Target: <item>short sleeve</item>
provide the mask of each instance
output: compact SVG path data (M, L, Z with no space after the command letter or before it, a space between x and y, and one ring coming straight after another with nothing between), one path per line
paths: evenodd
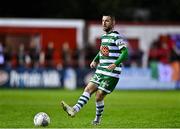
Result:
M126 39L120 36L118 36L115 42L116 44L119 48L120 49L124 48L122 47L127 47L128 42L127 41Z

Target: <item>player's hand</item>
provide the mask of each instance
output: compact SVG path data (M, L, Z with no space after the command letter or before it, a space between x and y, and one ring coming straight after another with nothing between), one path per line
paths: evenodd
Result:
M107 68L107 69L112 71L113 70L117 67L116 66L115 64L110 64Z
M97 68L95 67L99 64L97 62L93 61L90 63L90 67L93 68Z

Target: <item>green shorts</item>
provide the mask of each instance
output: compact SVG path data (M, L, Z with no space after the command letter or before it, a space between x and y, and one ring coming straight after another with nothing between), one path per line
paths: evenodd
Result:
M98 88L99 89L100 89L109 94L110 93L113 91L117 84L119 80L119 78L116 78L100 74L95 73L93 77L91 78L90 82L92 82L96 84L97 84Z

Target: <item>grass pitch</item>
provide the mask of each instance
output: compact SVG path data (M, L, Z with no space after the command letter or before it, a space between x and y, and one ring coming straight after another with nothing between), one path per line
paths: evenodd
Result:
M81 94L83 90L70 91L59 89L0 89L0 128L38 128L33 126L33 118L36 113L41 112L45 112L49 115L51 119L51 124L46 128L180 128L180 91L115 91L109 95L105 99L105 108L101 125L97 126L90 125L92 121L95 115L95 99L94 94L86 106L79 112L75 118L69 118L60 106L60 101L62 100L66 101L69 105L74 105Z

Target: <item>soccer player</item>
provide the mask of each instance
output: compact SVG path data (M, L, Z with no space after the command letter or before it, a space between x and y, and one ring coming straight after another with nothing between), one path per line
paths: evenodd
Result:
M115 23L115 17L111 15L103 15L102 18L102 25L103 29L106 33L101 36L101 43L100 50L96 56L93 60L90 65L91 68L96 68L95 74L94 75L91 79L90 81L85 88L84 91L78 100L76 104L72 107L67 104L63 101L61 101L61 106L62 106L64 110L69 116L74 117L76 113L80 111L84 105L88 102L92 94L95 93L96 103L96 115L93 121L92 122L93 125L97 125L100 124L101 119L103 111L104 111L104 99L106 95L111 93L114 89L115 88L117 83L118 83L120 72L121 74L122 66L122 62L126 60L128 56L127 43L127 42L118 32L113 30Z

